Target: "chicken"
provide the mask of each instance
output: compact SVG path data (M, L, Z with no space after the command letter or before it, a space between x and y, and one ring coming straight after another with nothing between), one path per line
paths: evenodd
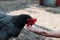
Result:
M19 35L21 30L23 29L26 24L30 23L30 25L33 25L31 24L32 23L32 17L30 15L27 15L27 14L22 14L17 16L10 16L10 15L2 14L0 13L0 40L9 40L9 38L11 38L11 37L18 37L19 34ZM27 21L29 19L31 20L30 22ZM30 23L31 22L31 23Z

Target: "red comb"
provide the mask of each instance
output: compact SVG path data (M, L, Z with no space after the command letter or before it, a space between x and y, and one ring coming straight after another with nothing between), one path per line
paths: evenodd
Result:
M31 24L31 26L35 24L37 20L36 18L28 18L27 21L27 26L28 28Z
M32 19L32 25L34 25L36 23L37 19L33 18Z

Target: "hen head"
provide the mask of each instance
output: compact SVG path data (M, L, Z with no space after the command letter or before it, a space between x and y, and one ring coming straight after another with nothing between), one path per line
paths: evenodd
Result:
M31 26L35 24L37 20L36 18L28 18L27 21L27 27Z

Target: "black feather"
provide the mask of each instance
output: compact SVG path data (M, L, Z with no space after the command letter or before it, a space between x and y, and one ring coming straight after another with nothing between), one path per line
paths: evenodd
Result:
M27 22L27 19L30 18L31 18L31 16L26 14L22 14L17 16L12 16L4 14L0 14L1 15L0 18L0 40L9 40L10 37L19 37L17 36L21 33L20 32L23 28Z

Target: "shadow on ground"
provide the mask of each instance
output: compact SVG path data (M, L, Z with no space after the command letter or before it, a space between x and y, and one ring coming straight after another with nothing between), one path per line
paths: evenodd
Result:
M45 11L52 12L54 14L60 14L60 8L51 8L53 9L48 9Z
M50 12L54 14L60 14L60 7L48 7L40 5L39 6L35 6L37 7L41 9L41 8L48 12Z

